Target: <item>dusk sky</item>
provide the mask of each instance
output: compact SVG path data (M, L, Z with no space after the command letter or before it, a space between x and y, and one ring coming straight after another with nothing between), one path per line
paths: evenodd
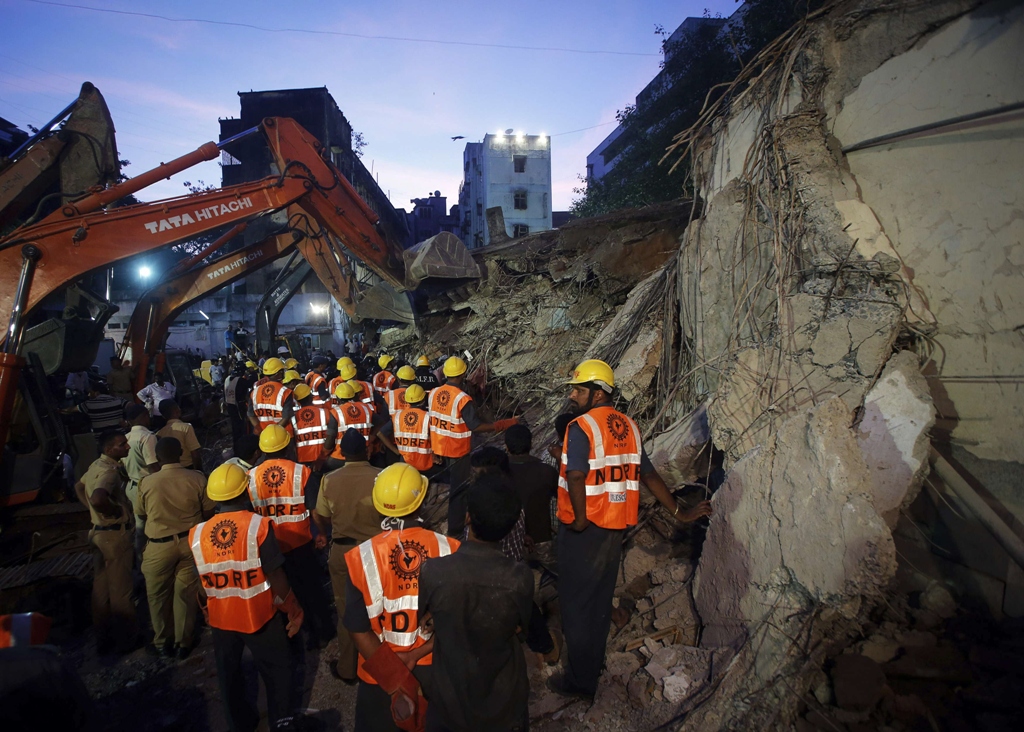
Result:
M0 0L5 41L0 50L0 115L25 129L43 124L76 97L82 81L92 81L104 95L115 123L120 156L132 162L125 172L133 176L218 138L218 118L239 115L238 91L326 86L352 125L368 142L363 159L395 206L410 209L409 199L437 191L457 203L464 144L505 128L551 135L554 209L568 209L588 154L615 126L615 112L628 105L659 70L661 37L654 33L658 24L670 33L688 16L733 13L737 0L521 1L515 3L366 1L220 1L88 0L65 2ZM220 185L220 168L211 161L145 190L139 196L146 201L184 194L183 180ZM175 22L123 12L308 31L275 32L206 22Z

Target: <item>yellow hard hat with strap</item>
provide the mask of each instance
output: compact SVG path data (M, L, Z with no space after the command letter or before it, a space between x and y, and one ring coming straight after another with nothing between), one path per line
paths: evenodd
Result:
M263 374L267 376L272 376L286 369L283 361L276 357L271 357L264 362L263 369Z
M405 401L410 405L420 403L426 399L426 391L418 384L412 384L405 390L404 397Z
M409 515L418 509L426 496L428 485L428 479L411 466L404 463L396 463L382 470L376 477L372 493L373 505L380 514L391 517L399 517Z
M230 500L240 495L245 491L248 481L247 472L234 463L224 463L213 470L208 479L206 489L209 498L214 501L221 502Z
M288 358L284 363L285 369L295 369L298 365L298 360L294 358Z
M604 390L610 392L614 389L615 384L613 371L607 363L596 359L591 359L578 364L567 384L572 385L581 385L591 383L596 384Z
M445 362L443 368L444 375L448 377L456 377L462 375L467 371L468 367L465 361L461 358L457 356L451 356Z
M285 428L277 424L272 424L264 428L260 434L259 443L260 450L264 453L274 453L285 449L291 441L291 437Z
M356 367L352 364L348 364L340 368L340 378L345 381L353 380L357 375L357 371Z
M396 375L399 380L404 381L416 381L416 374L414 369L410 365L405 365L398 369Z
M303 383L298 385L297 385L293 391L294 398L299 401L303 400L311 395L312 391L308 385Z
M424 366L429 367L430 365L430 360L424 355L420 355L416 360L416 367L422 367Z
M356 396L356 390L352 385L344 381L335 388L335 396L339 399L350 399Z
M378 359L378 366L382 369L386 369L387 367L394 359L393 357L387 354L382 354Z
M347 365L354 366L354 362L351 358L346 356L338 359L336 363L336 368L340 371Z

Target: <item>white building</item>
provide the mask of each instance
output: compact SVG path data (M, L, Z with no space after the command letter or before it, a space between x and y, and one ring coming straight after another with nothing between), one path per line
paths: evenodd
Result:
M463 218L461 230L464 243L470 248L484 246L491 242L484 215L487 209L500 206L503 212L507 234L514 238L552 228L550 138L545 135L529 135L510 132L499 134L486 134L482 142L467 144L464 153L464 180L460 190L459 203Z

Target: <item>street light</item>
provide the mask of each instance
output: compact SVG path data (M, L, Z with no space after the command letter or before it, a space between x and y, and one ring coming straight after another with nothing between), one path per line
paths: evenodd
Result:
M139 276L144 280L149 278L151 276L152 272L151 268L147 266L141 266L138 271Z

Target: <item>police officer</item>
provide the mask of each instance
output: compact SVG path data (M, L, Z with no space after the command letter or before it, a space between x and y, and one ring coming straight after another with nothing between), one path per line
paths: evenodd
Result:
M153 644L156 651L166 657L186 658L191 650L194 637L198 576L187 536L191 528L214 512L214 504L206 494L206 478L201 472L183 467L180 463L182 447L175 437L163 437L157 442L156 453L161 467L159 471L142 479L139 488L139 513L144 522L147 541L141 568L146 584L149 608L154 635ZM168 634L168 628L173 628L173 636Z
M216 503L217 515L190 530L189 541L201 581L201 594L207 598L204 610L212 630L219 687L229 728L233 732L256 730L260 718L250 701L242 665L243 650L249 648L265 686L270 727L274 729L289 718L292 663L288 639L299 632L304 616L283 569L284 559L275 536L272 521L253 512L246 492L247 476L237 465L223 464L211 473L207 486L208 497ZM287 615L287 625L281 620L278 611Z
M92 523L89 539L93 556L92 612L98 652L102 654L112 649L122 654L132 650L136 641L135 607L132 601L132 583L133 535L130 504L124 492L124 483L119 472L119 461L128 455L129 449L125 435L115 432L105 432L99 436L98 447L101 453L74 488L79 500L88 507Z
M385 519L382 525L383 532L347 552L345 556L349 577L346 587L345 627L350 633L359 655L355 724L356 732L374 732L399 729L392 714L393 703L406 722L421 719L425 714L425 703L419 693L419 683L407 664L429 665L430 657L424 648L427 638L421 631L418 610L418 576L423 563L434 557L447 556L458 548L459 542L424 528L417 513L427 493L428 480L410 466L400 462L385 469L376 477L372 494L373 505Z
M675 520L689 522L711 514L710 502L704 501L692 509L683 512L644 451L636 422L613 407L614 373L602 360L588 360L578 365L568 383L572 388L570 396L577 417L570 423L563 446L558 494L558 530L559 592L563 630L569 658L565 672L548 678L548 687L559 694L593 697L602 667L611 618L612 600L625 530L637 523L640 482L644 483Z

